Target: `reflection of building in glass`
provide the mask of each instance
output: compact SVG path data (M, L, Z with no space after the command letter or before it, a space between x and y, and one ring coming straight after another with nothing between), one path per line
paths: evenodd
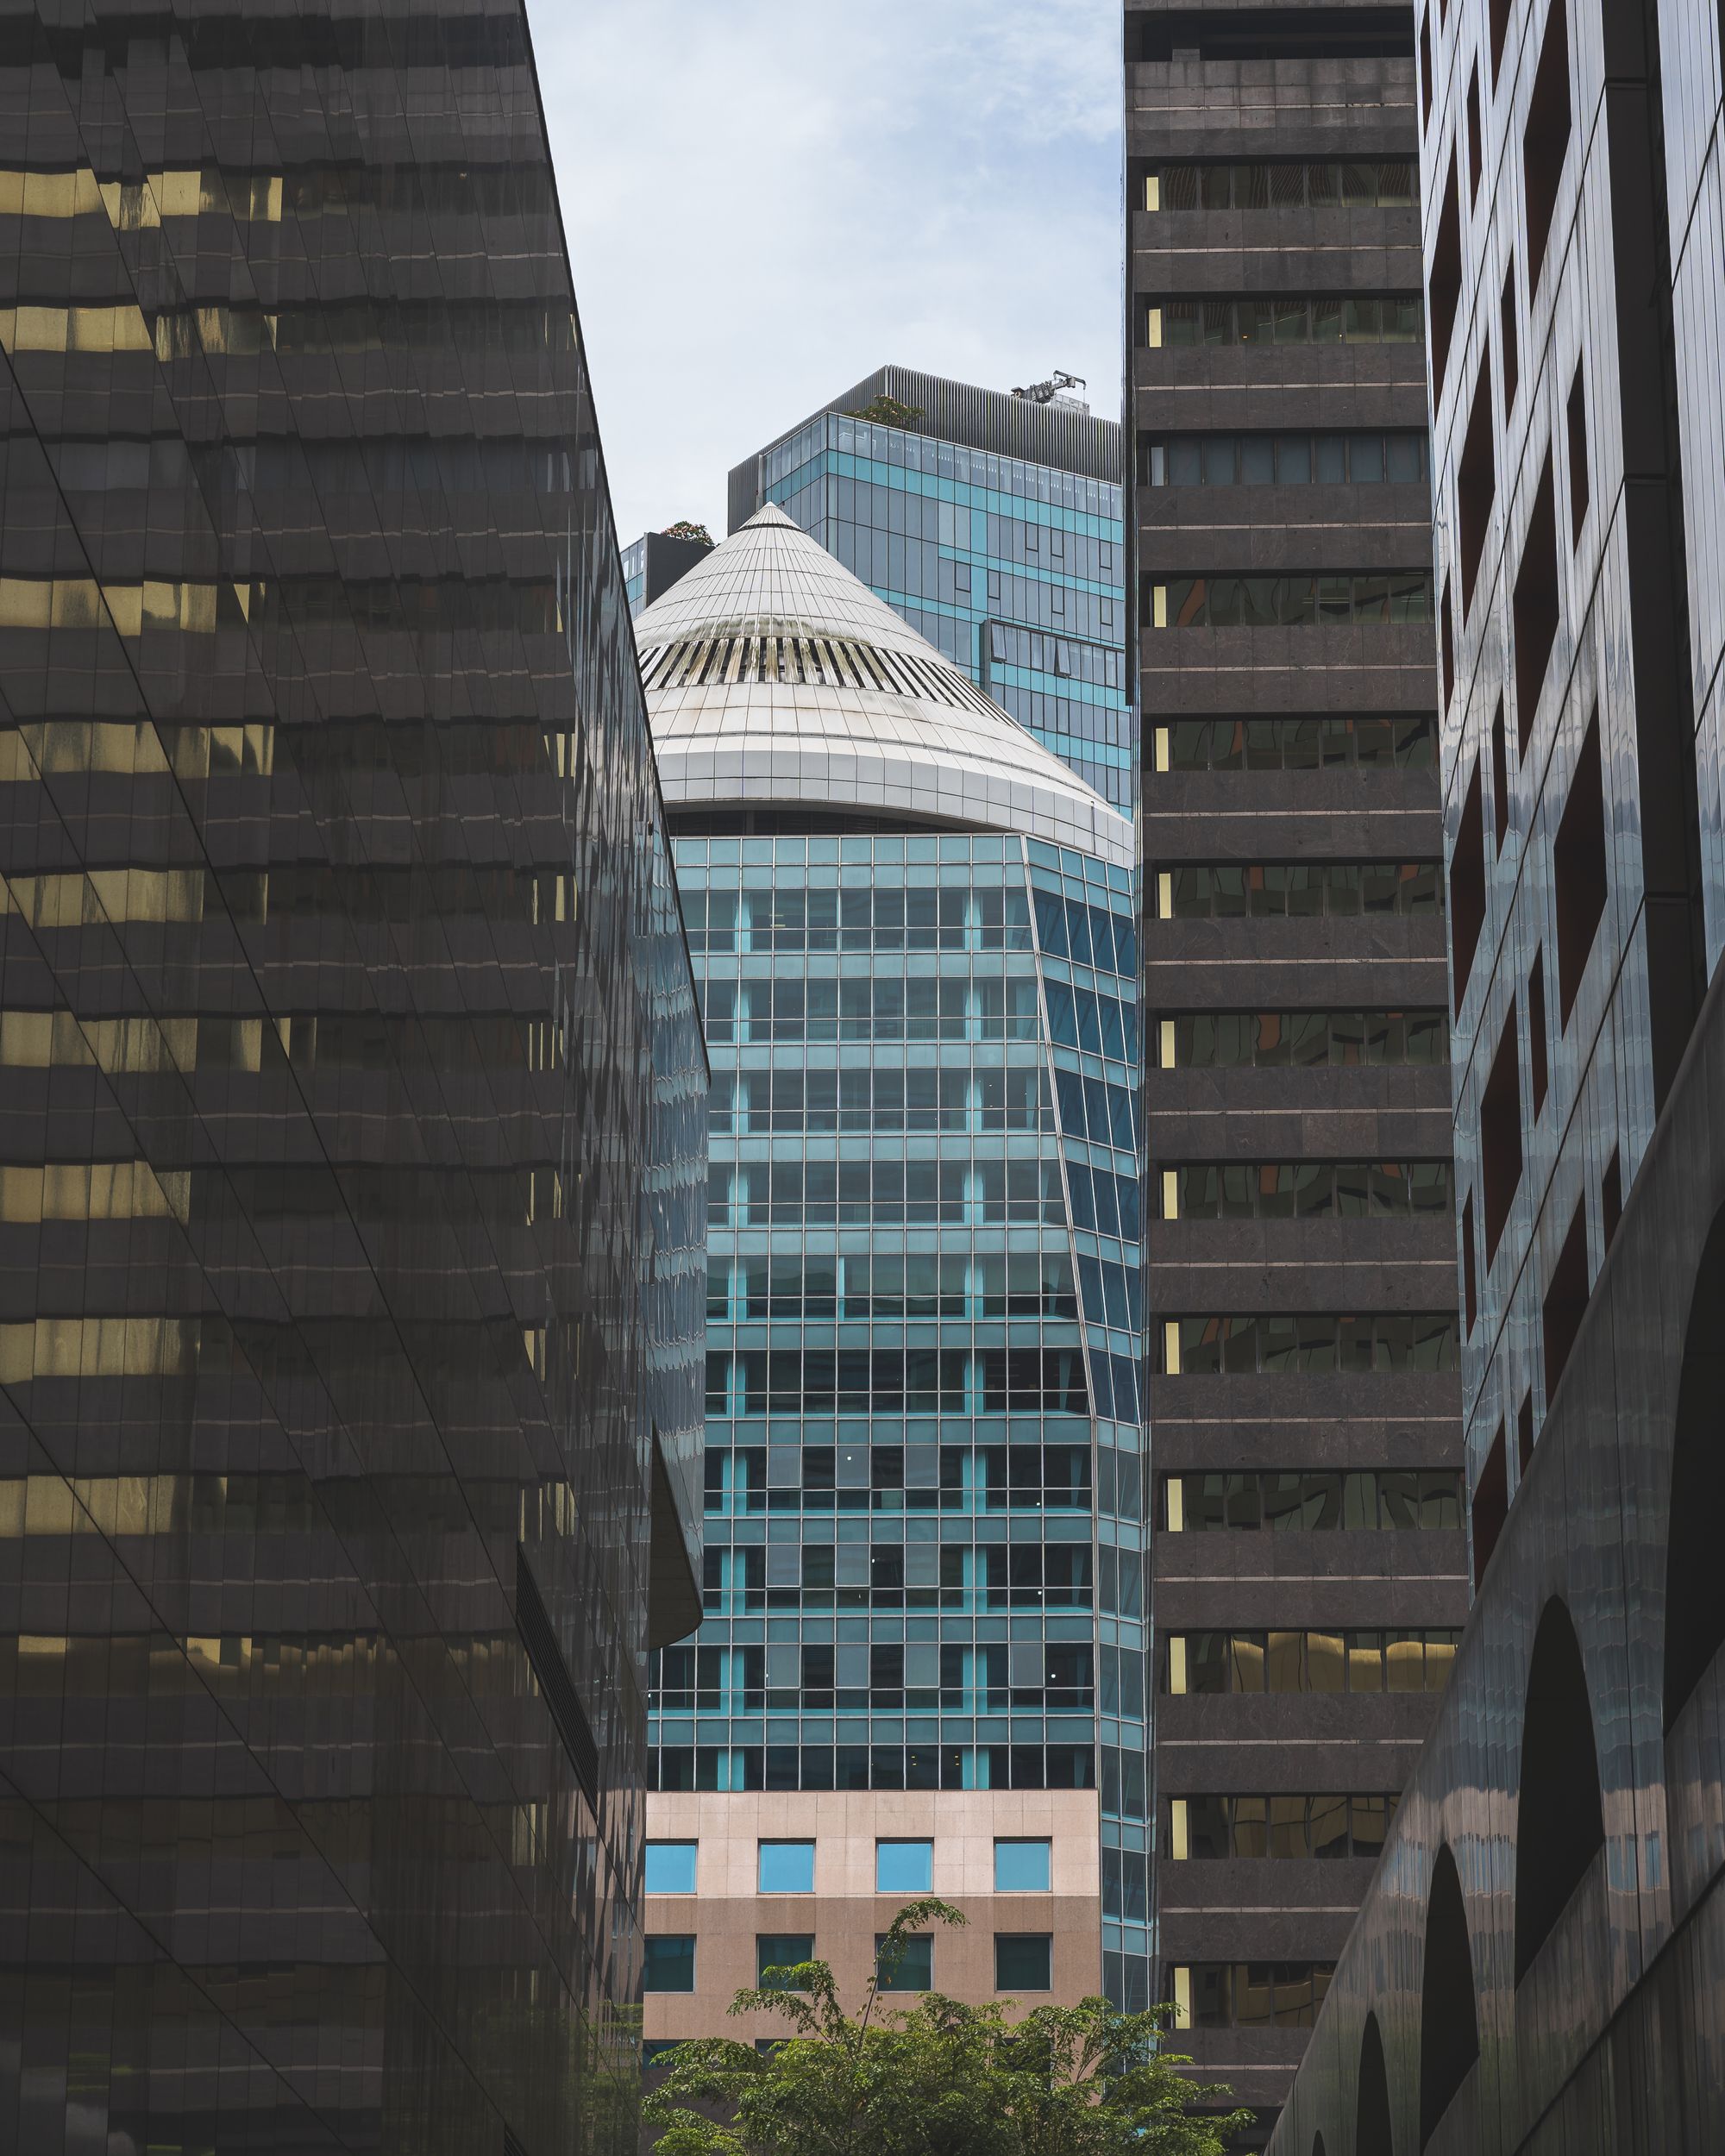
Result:
M697 1614L704 1065L524 25L514 7L417 11L389 0L367 9L13 17L0 57L6 490L0 498L1 1096L0 1821L7 1849L0 2127L16 2149L633 2150L649 1575L656 1639L674 1639Z
M1157 1785L1162 1813L1156 1904L1168 1993L1190 2017L1181 2045L1269 2119L1287 2088L1437 1698L1468 1597L1463 1513L1432 536L1411 13L1363 4L1284 10L1126 0L1136 693L1143 713L1150 1304L1157 1314L1151 1403L1157 1450Z
M1720 849L1725 498L1721 462L1720 17L1698 0L1628 14L1603 0L1540 0L1514 23L1489 0L1464 0L1421 18L1419 78L1440 587L1440 623L1468 1485L1476 1598L1452 1678L1283 2120L1276 2149L1534 2150L1712 2149L1725 2146L1725 856Z
M1134 755L1125 669L1120 428L1065 396L1042 404L891 366L881 369L731 473L730 515L733 531L764 501L773 501L1117 807L1132 803Z
M731 1996L787 1938L809 1939L854 1988L897 1902L931 1886L969 1909L972 1927L933 1940L932 1981L957 1995L1148 1997L1145 1658L1139 1399L1139 1188L1134 1138L1137 1009L1131 827L771 505L637 623L679 879L712 1051L705 1619L695 1641L661 1656L653 1703L656 1789L649 1808L649 2044L711 2029Z

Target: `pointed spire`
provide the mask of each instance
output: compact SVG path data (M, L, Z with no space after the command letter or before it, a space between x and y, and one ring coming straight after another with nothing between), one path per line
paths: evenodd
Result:
M781 511L768 503L643 612L634 624L665 798L668 805L762 806L1020 832L1129 866L1135 856L1132 824Z

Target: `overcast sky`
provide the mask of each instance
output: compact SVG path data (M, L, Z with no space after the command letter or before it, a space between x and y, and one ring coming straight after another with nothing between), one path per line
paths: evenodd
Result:
M1094 407L1113 417L1120 395L1120 7L1117 0L528 0L621 539L692 516L723 536L728 467L888 360L1003 389L1044 378L1058 366L1088 377Z

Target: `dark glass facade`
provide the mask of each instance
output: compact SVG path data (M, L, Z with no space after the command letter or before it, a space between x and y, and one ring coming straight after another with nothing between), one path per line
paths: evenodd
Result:
M706 1073L523 11L520 8L9 11L0 22L0 2146L23 2150L619 2151L634 2147L649 1576L661 1640L695 1620Z
M1197 2059L1268 2120L1286 2090L1441 1689L1469 1597L1462 1507L1445 904L1412 11L1374 7L1194 9L1131 0L1126 9L1130 475L1143 762L1147 1301L1152 1328L1159 1957Z
M1476 1598L1435 1727L1410 1777L1376 1884L1339 1966L1274 2147L1599 2156L1629 2147L1702 2152L1725 2141L1725 1578L1717 1558L1725 1490L1719 1314L1725 1300L1725 1019L1720 956L1721 437L1720 19L1711 5L1544 0L1519 9L1463 0L1419 17L1419 92L1440 593L1440 630L1470 1522Z

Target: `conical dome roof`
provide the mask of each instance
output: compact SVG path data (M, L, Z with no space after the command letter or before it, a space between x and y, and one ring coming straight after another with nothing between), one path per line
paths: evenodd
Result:
M773 504L767 505L639 616L635 626L663 793L668 807L769 807L1019 832L1129 865L1135 855L1131 824Z

